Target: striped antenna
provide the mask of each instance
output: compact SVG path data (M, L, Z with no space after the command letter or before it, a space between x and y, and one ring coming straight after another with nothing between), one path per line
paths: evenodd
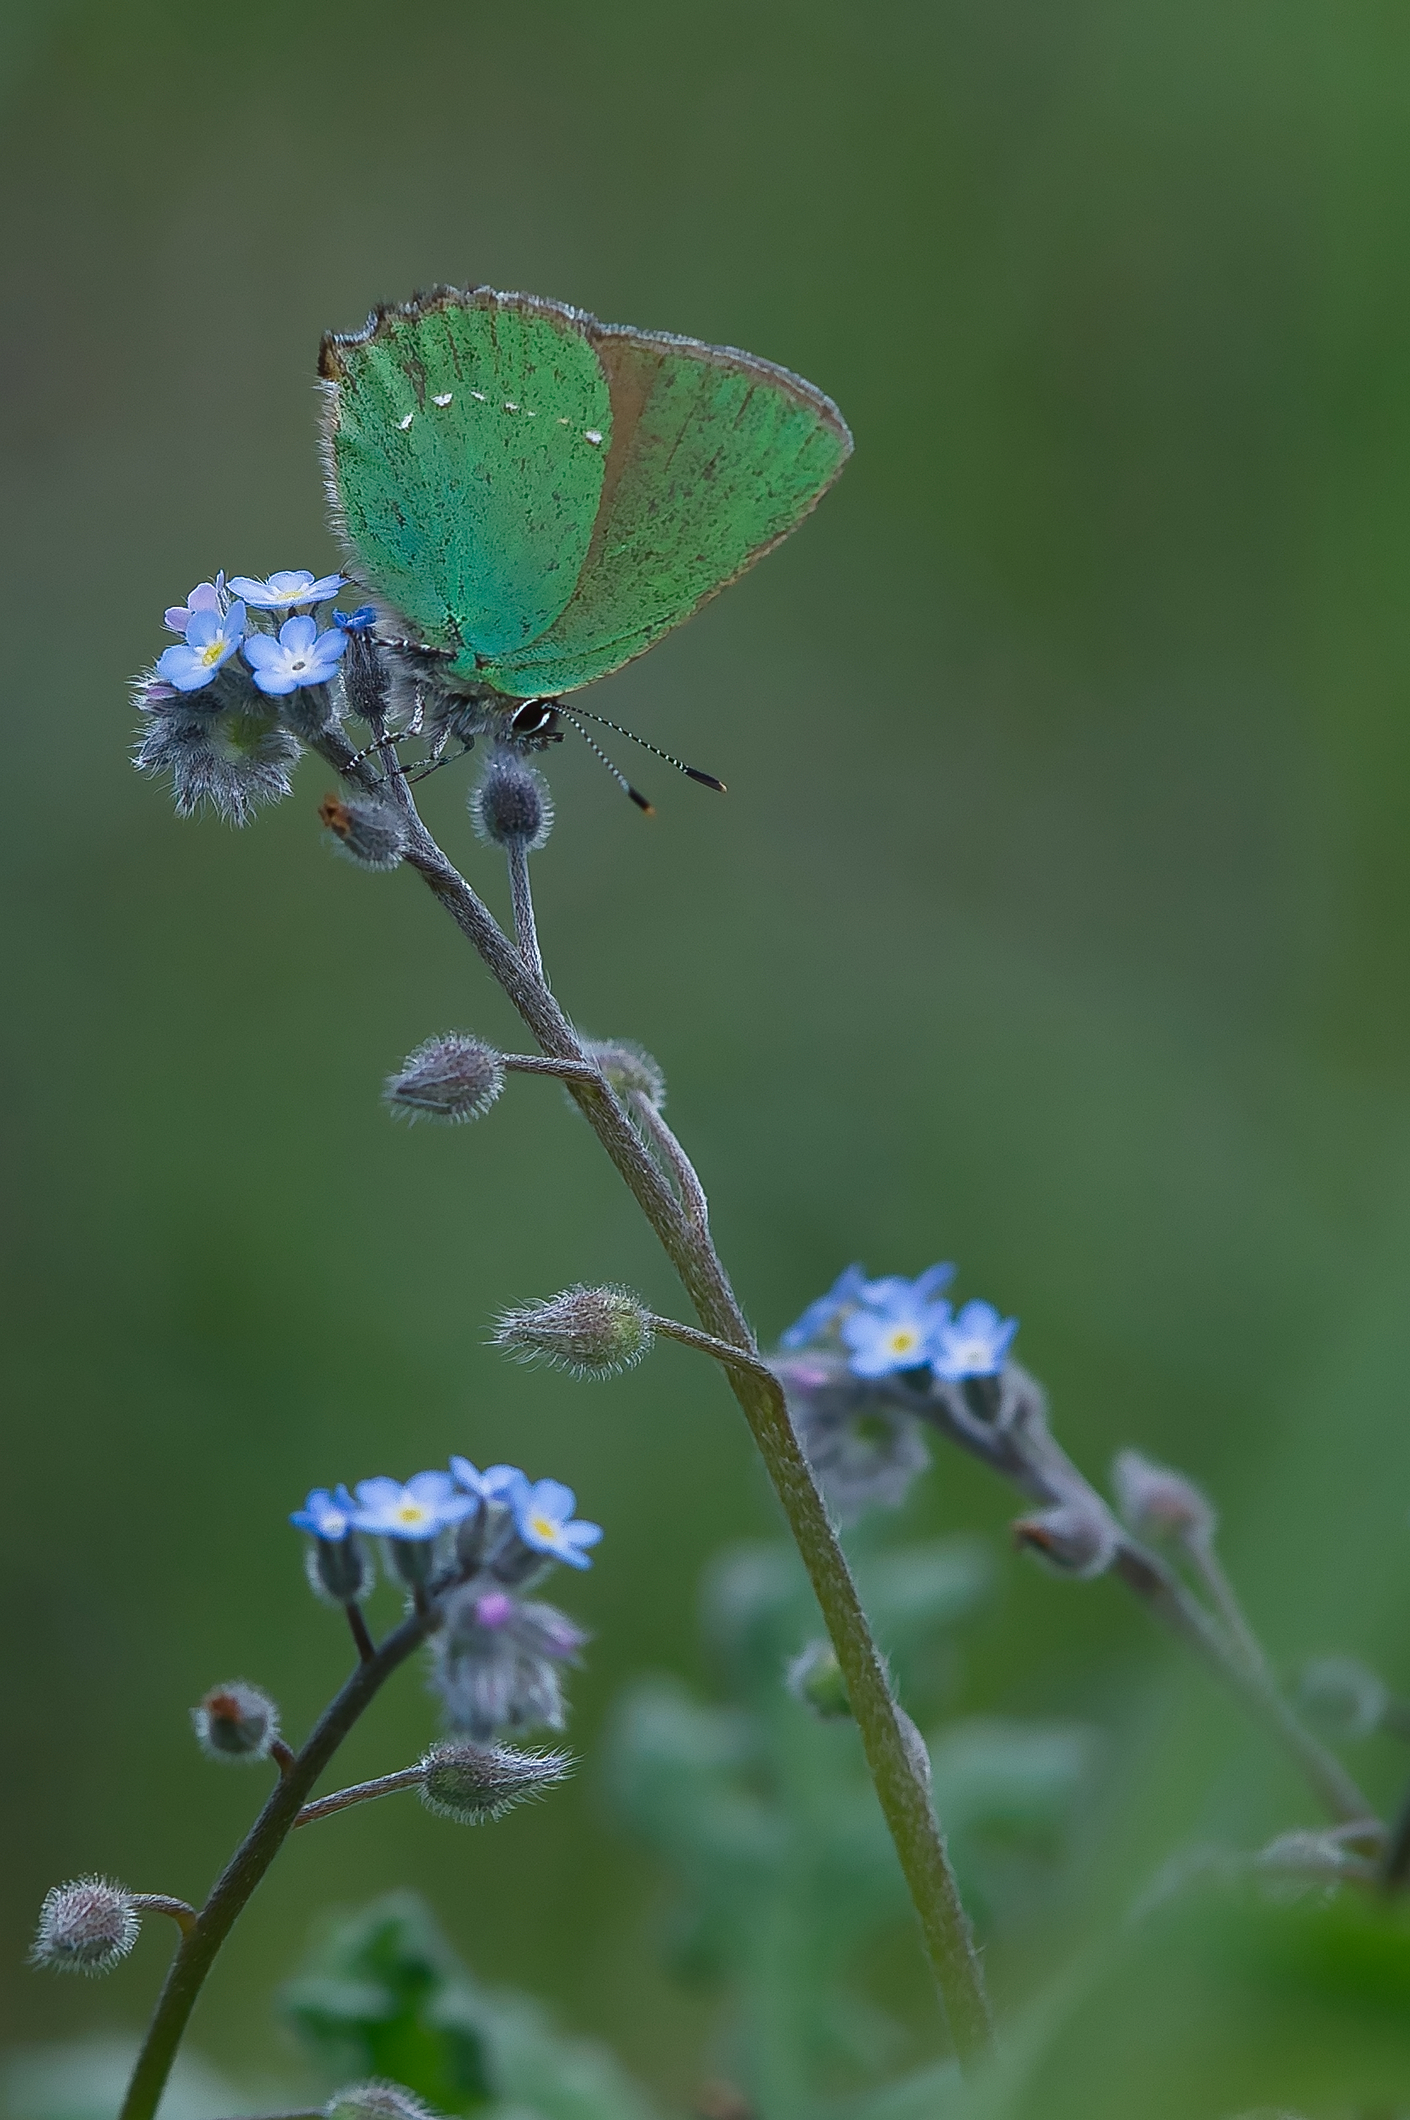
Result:
M692 779L719 792L727 792L726 784L715 776L687 764L679 758L641 737L635 732L606 718L597 715L584 708L577 707L573 711L626 737L662 760L671 764ZM564 712L561 701L557 701L558 711Z
M557 712L573 726L591 750L634 803L647 815L655 815L654 806L631 783L577 718L576 713L567 709L559 702L555 702ZM593 715L594 720L602 719Z

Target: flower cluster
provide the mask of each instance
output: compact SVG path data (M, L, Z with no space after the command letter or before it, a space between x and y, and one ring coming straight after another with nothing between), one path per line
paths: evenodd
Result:
M867 1507L899 1507L913 1479L930 1464L930 1456L917 1410L918 1398L952 1386L984 1402L999 1392L1018 1321L1004 1318L988 1303L970 1300L956 1312L944 1295L956 1268L942 1262L910 1280L895 1275L871 1281L855 1263L784 1334L773 1367L784 1387L798 1437L830 1504L844 1523L853 1522Z
M345 577L297 570L276 572L263 579L217 574L164 613L167 629L180 636L137 683L136 700L144 721L135 757L140 770L171 775L178 811L186 815L207 803L232 822L244 823L258 805L287 796L301 741L326 728L338 710L330 690L353 636L365 634L377 615L365 606L350 614L334 611L331 624L321 627L317 614L345 584Z
M451 1727L483 1742L504 1730L564 1726L561 1667L576 1660L588 1637L566 1614L524 1595L555 1562L586 1570L602 1527L575 1516L576 1495L556 1479L531 1480L517 1467L496 1464L481 1472L469 1459L456 1455L447 1471L420 1472L404 1483L385 1476L312 1492L290 1521L309 1535L309 1577L317 1593L333 1602L351 1604L370 1590L374 1572L365 1539L381 1540L389 1575L422 1596L435 1596L442 1616L433 1641L433 1683Z
M1001 1375L1019 1323L1004 1318L987 1302L970 1300L956 1313L941 1293L955 1277L953 1264L936 1264L912 1281L894 1275L869 1282L861 1266L848 1266L828 1293L816 1300L781 1338L784 1350L816 1349L840 1352L852 1376L867 1380L922 1371L945 1383Z

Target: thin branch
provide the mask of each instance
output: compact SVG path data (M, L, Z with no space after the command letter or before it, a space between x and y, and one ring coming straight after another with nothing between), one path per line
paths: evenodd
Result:
M274 1738L269 1747L269 1755L275 1762L279 1769L281 1776L287 1774L294 1763L295 1755L291 1747L281 1738Z
M599 1082L605 1081L600 1069L590 1061L575 1061L524 1055L500 1055L502 1064L509 1071L547 1075L566 1081L573 1080Z
M295 1828L300 1828L363 1802L420 1785L426 1778L426 1767L419 1765L334 1792L303 1807L294 1821Z
M992 2024L979 1960L925 1781L909 1754L903 1722L840 1544L789 1418L781 1387L767 1370L735 1365L726 1372L786 1515L838 1656L874 1783L910 1891L961 2062L970 2067L992 2048ZM707 1333L758 1361L757 1346L709 1236L672 1191L612 1087L598 1074L594 1080L570 1079L567 1086L654 1229L683 1284ZM407 863L417 870L492 972L548 1057L582 1063L588 1058L561 1008L426 829L403 778L392 790L409 829ZM329 762L342 768L354 756L340 732L326 732L317 747Z
M632 1108L660 1151L676 1183L683 1206L694 1228L704 1236L708 1231L708 1200L692 1162L658 1107L644 1091L636 1090L631 1093Z
M1223 1623L1231 1641L1251 1669L1266 1678L1270 1676L1266 1654L1251 1625L1210 1537L1187 1537L1181 1541L1182 1548Z
M519 951L531 976L541 984L546 984L537 932L530 877L528 851L522 840L515 838L508 842L506 848L515 931Z
M167 1916L176 1922L185 1936L191 1933L198 1919L196 1909L183 1900L165 1895L144 1894L132 1896L130 1903L136 1911L159 1913Z
M778 1382L767 1364L759 1357L716 1337L659 1314L647 1313L647 1321L652 1331L706 1354L727 1368L752 1374L773 1383Z
M344 1607L348 1622L360 1659L364 1663L370 1663L378 1652L359 1604L350 1600Z
M153 2120L190 2014L226 1936L281 1848L315 1782L383 1683L418 1648L428 1630L428 1619L415 1613L385 1639L371 1660L360 1664L325 1711L288 1772L274 1788L252 1828L227 1865L176 1952L139 2054L120 2114L120 2120Z
M1233 1690L1300 1768L1322 1804L1339 1820L1363 1824L1377 1820L1374 1808L1339 1760L1303 1723L1280 1693L1262 1655L1255 1665L1161 1558L1119 1530L1112 1571ZM1052 1505L1075 1498L1109 1516L1105 1503L1054 1439L1037 1407L992 1421L981 1420L968 1409L960 1395L943 1387L927 1393L896 1387L896 1402L908 1407L1041 1505ZM1016 1394L1037 1389L1018 1371L1008 1373Z

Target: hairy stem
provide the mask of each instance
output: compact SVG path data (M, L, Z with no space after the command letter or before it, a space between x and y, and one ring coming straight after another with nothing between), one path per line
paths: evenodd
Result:
M781 1388L769 1372L740 1364L726 1373L753 1435L804 1562L842 1669L874 1784L911 1894L959 2057L970 2065L991 2048L992 2028L980 1963L924 1777L909 1754L903 1721L834 1528L792 1426ZM594 1081L570 1076L566 1084L658 1236L708 1335L758 1362L757 1346L706 1229L690 1210L700 1183L691 1170L686 1201L677 1198L616 1094L600 1075ZM415 868L493 973L542 1049L552 1059L583 1063L587 1058L571 1024L554 998L426 830L402 774L393 774L390 789L409 828L408 863ZM331 764L344 769L353 757L342 736L329 731L318 747Z
M708 1201L702 1185L691 1161L658 1107L645 1092L638 1090L632 1093L632 1107L645 1129L660 1151L678 1189L681 1201L693 1226L703 1234L708 1231Z
M152 2120L193 2007L224 1940L294 1826L311 1789L360 1715L392 1672L412 1654L428 1633L428 1618L416 1613L386 1638L371 1660L361 1663L323 1713L310 1736L272 1792L254 1825L227 1865L175 1954L135 2066L119 2120Z
M329 1794L304 1806L293 1821L295 1828L303 1827L365 1801L421 1785L426 1779L426 1768L419 1764Z
M506 849L515 932L520 954L531 976L542 985L546 983L538 940L529 869L528 851L522 840L515 839L508 842Z
M183 1936L192 1932L197 1919L196 1910L185 1901L166 1895L142 1894L132 1896L130 1904L136 1911L161 1913L174 1920L181 1929Z
M1209 1537L1183 1539L1183 1549L1223 1624L1230 1640L1252 1670L1267 1678L1269 1674L1266 1655L1248 1620L1232 1583Z

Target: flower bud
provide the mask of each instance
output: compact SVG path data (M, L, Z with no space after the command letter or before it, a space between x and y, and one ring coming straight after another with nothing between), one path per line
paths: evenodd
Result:
M1298 1677L1297 1704L1305 1718L1331 1739L1356 1740L1370 1735L1380 1727L1390 1704L1388 1688L1375 1672L1351 1657L1331 1656L1309 1662Z
M428 1039L408 1056L401 1069L387 1079L383 1096L394 1112L411 1120L426 1117L457 1124L484 1115L503 1089L504 1069L500 1055L483 1042L465 1033L448 1033Z
M1095 1501L1075 1498L1014 1522L1011 1529L1015 1544L1033 1552L1057 1573L1089 1580L1105 1572L1116 1556L1117 1533L1106 1511Z
M376 1574L372 1558L364 1542L353 1532L340 1539L313 1538L308 1542L305 1560L307 1578L315 1595L326 1602L340 1606L363 1600L375 1586Z
M36 1936L30 1952L30 1962L38 1966L93 1975L105 1974L132 1950L141 1927L131 1893L110 1880L92 1875L50 1889L43 1900Z
M822 1721L850 1718L852 1712L845 1682L836 1654L830 1642L819 1639L811 1642L788 1663L785 1680L788 1691Z
M356 623L342 626L348 642L340 667L341 686L349 713L366 722L385 719L389 704L389 673L383 649L372 633L370 624ZM353 613L354 620L360 619L360 613Z
M279 1734L279 1714L275 1702L262 1690L241 1680L213 1688L191 1713L198 1744L209 1757L223 1761L256 1760L267 1757Z
M636 1042L623 1039L602 1040L584 1039L582 1043L586 1055L599 1069L613 1088L623 1097L640 1094L658 1111L664 1109L666 1085L663 1071L653 1057Z
M426 1773L420 1791L424 1805L438 1816L471 1825L497 1820L519 1803L540 1797L548 1788L566 1779L573 1765L568 1754L556 1751L533 1753L498 1745L485 1747L454 1740L434 1746L421 1762Z
M468 797L473 827L482 840L504 846L517 845L529 851L542 846L549 835L555 815L545 778L512 751L498 750L491 756L484 775Z
M319 806L319 818L332 835L336 849L360 867L373 871L391 871L400 864L408 843L407 827L400 813L388 803L375 799L344 800L333 794L325 796Z
M1214 1509L1202 1492L1183 1475L1128 1449L1119 1453L1113 1464L1112 1479L1120 1512L1128 1527L1138 1536L1155 1540L1179 1538L1192 1543L1210 1540L1217 1524Z
M490 1341L524 1360L540 1359L580 1377L614 1375L639 1362L652 1349L653 1335L646 1311L633 1293L621 1287L577 1285L543 1302L503 1312Z
M348 2086L335 2093L324 2108L326 2120L433 2120L432 2111L405 2087L387 2082L369 2081Z

